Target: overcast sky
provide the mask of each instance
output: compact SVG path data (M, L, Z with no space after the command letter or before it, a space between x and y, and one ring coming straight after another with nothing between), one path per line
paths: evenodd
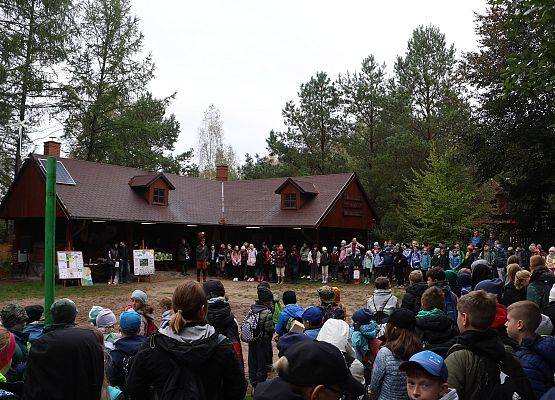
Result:
M286 101L295 98L300 84L308 80L316 71L324 71L334 78L341 72L356 70L364 57L373 53L379 62L385 62L390 71L397 55L404 54L412 30L420 24L435 24L446 34L448 43L454 43L458 53L476 48L476 37L474 31L474 12L482 12L485 8L485 0L417 0L359 1L295 0L265 1L244 0L199 1L167 0L135 0L133 4L145 38L145 49L151 51L157 67L156 78L149 86L157 97L177 92L177 96L171 107L181 125L181 134L175 150L182 151L196 146L197 131L206 108L212 103L220 109L223 119L226 142L232 145L242 163L245 152L266 154L265 138L270 130L283 128L281 111Z

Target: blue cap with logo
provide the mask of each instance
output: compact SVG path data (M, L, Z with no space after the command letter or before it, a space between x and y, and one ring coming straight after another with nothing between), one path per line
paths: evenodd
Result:
M322 322L324 316L322 311L320 307L312 306L310 307L309 307L303 312L302 317L303 320L307 320L312 324L318 323Z
M445 363L443 358L439 355L434 352L428 350L424 350L426 351L419 352L413 355L409 360L400 364L399 370L406 371L412 367L416 366L424 369L428 373L433 376L440 378L444 382L446 382L448 377L448 371Z
M136 333L140 330L141 324L141 317L136 311L132 310L124 311L120 316L120 327L123 332L128 333Z

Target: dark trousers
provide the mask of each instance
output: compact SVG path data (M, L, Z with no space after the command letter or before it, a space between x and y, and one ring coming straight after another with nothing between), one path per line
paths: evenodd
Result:
M392 281L393 277L393 265L384 265L385 273L388 278L389 278L390 282Z
M300 264L300 274L301 276L305 276L309 275L308 268L308 261L302 261L301 259Z
M332 280L336 281L338 280L339 268L339 264L335 263L331 265L331 276Z
M396 281L397 281L397 285L404 285L404 281L405 273L404 268L401 266L395 266L394 269Z
M119 272L120 274L119 279L120 283L125 283L129 282L129 274L130 274L128 261L121 259L120 262Z
M272 346L271 339L262 339L248 344L248 370L249 380L253 388L259 383L266 381L272 362Z
M187 272L188 266L188 260L182 260L177 262L180 264L181 270L182 275L186 275L189 273Z

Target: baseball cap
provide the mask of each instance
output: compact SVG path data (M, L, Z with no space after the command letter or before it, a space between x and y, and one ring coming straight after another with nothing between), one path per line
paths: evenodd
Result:
M364 395L364 386L356 380L351 374L346 364L344 357L338 348L331 344L326 342L310 341L303 341L292 346L284 352L284 356L287 358L289 367L286 371L280 373L280 378L291 384L301 386L324 385L329 386L334 385L338 385L343 393L352 394L358 396Z
M433 376L440 378L444 382L446 382L448 378L448 371L445 363L443 358L439 355L429 350L426 350L415 354L407 361L400 364L399 369L401 371L406 371L412 366L423 368L426 372Z
M120 316L120 326L121 330L125 333L135 333L140 330L141 322L141 318L139 314L135 311L131 309L122 313Z
M307 320L312 324L321 322L323 318L323 314L321 309L320 308L315 306L311 306L306 309L302 314L302 318L303 320Z

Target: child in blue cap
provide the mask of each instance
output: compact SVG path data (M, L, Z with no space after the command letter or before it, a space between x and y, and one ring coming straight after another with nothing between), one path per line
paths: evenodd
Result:
M411 400L458 400L458 396L455 389L450 389L447 384L448 370L443 358L430 350L426 350L415 354L407 361L400 364L399 370L406 372L407 378L407 394Z

